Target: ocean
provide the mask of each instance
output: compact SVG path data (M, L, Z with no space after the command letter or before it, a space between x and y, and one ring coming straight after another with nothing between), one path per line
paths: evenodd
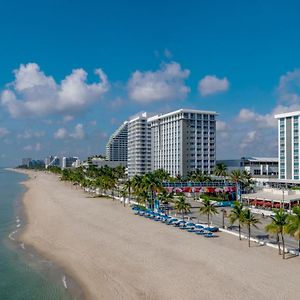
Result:
M26 175L21 174L0 169L0 300L59 300L80 299L75 294L80 294L75 284L68 278L64 274L63 270L56 266L51 262L41 257L32 249L18 241L18 235L27 220L22 216L21 197L25 191L25 187L19 183L26 179Z

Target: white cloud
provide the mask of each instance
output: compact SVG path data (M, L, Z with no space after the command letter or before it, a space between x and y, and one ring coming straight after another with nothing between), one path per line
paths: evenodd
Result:
M70 138L71 137L75 139L83 139L85 137L85 133L83 127L83 125L81 124L77 124L73 133L70 134Z
M227 91L229 88L230 83L226 77L222 79L217 78L215 75L207 75L199 81L198 85L198 89L201 95L205 97L211 95Z
M45 132L43 131L34 131L30 129L29 130L25 130L23 133L19 133L17 136L18 139L24 139L39 138L45 135Z
M190 91L189 87L185 85L185 78L186 80L191 72L187 69L182 69L180 64L173 62L166 64L162 64L160 69L156 71L145 71L147 72L135 71L129 80L127 85L130 99L142 103L147 103L164 100L172 100L185 99Z
M63 122L66 123L71 121L74 120L74 116L70 115L67 115L63 117Z
M300 102L300 69L296 69L296 70L289 72L285 73L287 74L281 76L279 82L277 89L278 94L279 96L279 100L283 103L290 104L296 104Z
M15 79L12 83L8 84L6 89L1 93L1 102L13 117L28 116L38 116L56 113L63 113L78 112L90 104L97 101L108 91L110 86L106 74L100 69L96 69L95 73L99 78L99 82L89 84L86 82L87 78L87 73L82 69L74 69L71 74L65 77L59 84L55 82L54 77L45 75L38 65L34 63L29 63L20 67L20 68L14 71Z
M2 127L0 127L0 138L7 136L9 133L9 132L6 128Z
M23 150L26 151L34 151L39 152L41 149L42 148L41 143L37 142L39 143L37 143L33 145L30 144L23 147Z
M125 101L120 97L118 97L116 98L110 102L110 105L112 109L117 109L124 105Z
M62 139L66 138L68 134L66 129L64 128L59 128L54 134L54 138L57 139Z
M252 110L245 108L241 109L237 118L236 119L237 122L242 123L252 123L254 127L261 128L276 128L277 126L277 122L275 118L274 117L276 114L294 111L300 110L300 104L293 104L288 106L278 105L273 108L270 113L262 114L260 114Z
M245 149L245 148L256 140L258 135L256 130L251 130L253 131L249 131L244 138L241 143L240 146L241 149Z
M217 120L216 123L216 127L217 131L224 131L228 129L228 126L226 122L219 120Z
M68 138L79 139L83 139L85 136L85 132L82 124L77 124L75 127L73 132L69 133L68 132L65 128L59 128L54 134L54 138L57 139L64 139Z

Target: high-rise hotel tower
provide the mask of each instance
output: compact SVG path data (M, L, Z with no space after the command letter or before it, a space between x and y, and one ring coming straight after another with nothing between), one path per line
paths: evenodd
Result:
M215 166L216 160L216 112L186 109L182 109L168 113L148 118L148 122L151 126L151 170L162 169L168 171L170 175L174 177L178 175L185 176L191 171L199 170L207 174L211 174Z
M132 177L135 175L142 175L147 173L151 171L151 136L150 125L147 121L148 114L144 112L134 116L129 119L128 124L128 160L127 164L128 168L128 176Z
M127 162L127 154L128 132L128 123L126 120L111 136L106 146L106 159L109 161L120 161Z
M279 167L279 179L286 179L299 180L299 129L300 111L295 111L297 112L292 112L279 114L275 115L275 118L278 119L278 145Z

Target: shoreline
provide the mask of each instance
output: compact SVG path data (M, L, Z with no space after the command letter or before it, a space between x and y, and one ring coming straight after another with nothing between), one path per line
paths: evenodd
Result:
M38 272L44 273L49 277L54 277L59 276L56 281L52 278L52 280L63 286L67 290L69 295L73 298L77 300L83 300L87 299L83 287L79 283L69 272L69 271L55 261L54 257L50 257L48 253L44 252L27 242L26 243L23 241L23 237L26 233L28 222L28 215L27 211L28 209L24 202L27 193L29 189L27 182L33 179L34 175L37 171L16 169L10 168L5 168L6 171L15 172L27 175L27 178L23 181L19 182L25 189L25 190L20 199L20 204L19 211L17 217L21 226L9 234L14 236L11 236L9 238L14 244L13 246L16 251L22 251L20 255L26 259L32 261L38 265ZM41 261L51 266L51 270L44 270L45 266L41 266ZM23 250L17 249L19 248Z
M250 248L229 234L221 233L218 239L207 239L155 222L134 215L128 207L124 208L120 203L103 198L90 198L81 190L59 181L54 174L34 173L37 178L27 182L28 190L24 196L24 202L27 208L29 222L22 237L26 243L30 244L69 273L84 290L87 299L239 299L242 297L248 299L296 299L300 289L297 280L300 274L300 261L296 258L283 261L272 248L256 245ZM282 288L282 278L288 279Z

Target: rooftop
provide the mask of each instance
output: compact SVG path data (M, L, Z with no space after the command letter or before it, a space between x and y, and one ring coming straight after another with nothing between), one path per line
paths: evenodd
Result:
M278 162L278 158L276 157L242 157L243 160L247 160L253 162Z
M285 113L277 114L274 116L276 119L289 117L296 116L300 116L300 111L296 111L292 112L287 112Z
M158 120L156 119L158 119L167 117L181 113L190 113L201 114L218 115L218 113L214 111L197 110L191 109L185 109L183 108L181 109L167 113L163 114L159 114L149 118L148 121Z

